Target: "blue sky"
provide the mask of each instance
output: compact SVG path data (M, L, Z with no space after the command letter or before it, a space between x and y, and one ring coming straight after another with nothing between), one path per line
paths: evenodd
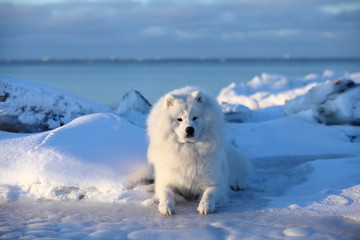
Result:
M168 58L199 57L281 57L287 54L296 57L360 57L360 0L354 0L211 0L77 0L0 0L0 58L40 58L46 56L50 58L107 58L114 56L125 58L151 58L157 56Z

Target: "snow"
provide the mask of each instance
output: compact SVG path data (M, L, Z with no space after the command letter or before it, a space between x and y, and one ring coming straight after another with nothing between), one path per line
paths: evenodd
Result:
M146 124L146 117L147 115L150 111L151 105L141 94L141 93L135 90L131 90L124 96L116 111L117 114L125 118L132 123L138 126L145 128Z
M246 83L237 84L233 83L222 89L218 97L218 103L237 104L241 104L251 109L255 109L269 107L271 106L284 105L287 100L290 100L305 93L318 84L330 80L334 80L339 78L352 79L358 81L360 81L358 72L352 74L345 72L334 72L326 69L321 77L315 74L308 74L302 78L298 77L290 77L274 74L263 73L259 76L255 76L252 80Z
M231 122L243 123L244 122L259 122L271 120L280 118L284 117L284 110L283 106L274 106L270 107L251 110L247 107L243 105L239 104L222 104L221 106L224 113L225 119L226 121Z
M121 180L134 171L145 161L146 151L146 142L144 130L129 123L118 116L111 113L99 113L80 117L62 127L46 132L34 134L27 134L1 133L0 153L1 159L0 179L2 190L0 194L0 200L5 201L25 197L56 200L69 199L77 199L81 196L92 199L99 198L110 202L117 201L122 192Z
M37 132L56 128L63 125L80 116L98 112L111 112L110 108L87 100L69 93L54 88L43 84L33 83L0 76L0 130L5 130L27 132Z
M141 93L135 90L131 90L126 94L125 95L117 110L117 113L121 114L125 114L130 111L134 111L143 113L144 114L148 114L150 110L151 106L151 105L141 94Z
M32 133L15 133L0 131L0 239L32 239L36 238L67 239L262 239L357 239L360 233L360 127L348 120L349 116L356 120L358 115L358 85L360 73L337 73L326 70L322 76L310 74L301 79L264 73L247 84L232 85L223 89L219 95L218 101L231 103L222 105L225 116L228 121L227 136L238 149L250 158L255 168L254 173L247 178L247 187L242 191L230 193L230 203L207 216L200 216L196 210L197 202L188 202L178 206L176 215L169 217L161 216L152 198L151 185L134 187L127 175L133 180L149 173L145 167L146 163L147 141L143 122L149 107L139 93L131 92L114 112L103 106L92 107L92 112L75 116L62 126L44 132ZM43 85L21 81L11 81L14 87L8 93L24 92L16 95L21 99L1 105L0 111L8 113L23 103L33 103L27 106L48 102L47 109L56 109L53 100L60 91ZM336 105L337 112L347 113L350 105L351 114L332 125L322 124L313 109L317 109L320 103L326 109ZM355 86L341 91L335 88L338 77L354 80ZM63 93L69 103L74 102L78 97ZM43 120L34 116L30 118L36 123ZM82 102L86 106L96 106L88 102ZM252 102L256 103L253 107L246 104ZM20 117L21 113L17 112L14 116ZM236 102L244 98L246 102ZM0 92L6 89L1 85ZM26 101L21 96L31 99Z
M333 81L329 80L324 83L320 83L305 94L289 101L287 101L284 107L285 114L290 115L302 111L311 110L313 117L319 121L328 124L342 124L347 123L360 125L360 85L351 80L339 79Z

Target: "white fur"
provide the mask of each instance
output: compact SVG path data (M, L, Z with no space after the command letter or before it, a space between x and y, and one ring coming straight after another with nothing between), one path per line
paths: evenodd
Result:
M230 186L236 188L243 185L243 180L249 172L249 162L229 144L224 141L224 123L223 114L215 99L205 92L191 87L186 87L171 92L160 99L153 107L148 118L147 127L149 139L148 160L154 166L155 176L155 197L159 202L159 211L166 215L172 215L174 211L175 200L179 201L185 198L189 199L201 198L197 211L201 214L208 214L214 211L215 207L226 203ZM192 127L194 131L191 137L186 132L187 127Z

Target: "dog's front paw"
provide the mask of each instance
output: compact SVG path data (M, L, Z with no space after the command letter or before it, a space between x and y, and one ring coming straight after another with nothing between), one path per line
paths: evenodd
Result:
M213 212L215 208L215 203L211 202L213 201L206 200L202 200L199 205L197 209L199 213L205 215L209 214Z
M161 213L166 216L170 216L174 214L175 213L174 208L171 204L161 203L160 203L158 207L158 208L160 212Z

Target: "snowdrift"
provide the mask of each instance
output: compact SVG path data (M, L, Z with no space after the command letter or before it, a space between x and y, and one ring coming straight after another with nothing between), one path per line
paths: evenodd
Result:
M118 200L123 192L122 182L124 178L146 162L146 145L145 130L131 124L127 121L111 113L99 113L80 117L62 127L46 132L34 134L19 134L0 132L0 156L1 161L0 176L1 189L0 200L5 201L25 197L40 199L50 199L54 200L87 198L113 202Z

